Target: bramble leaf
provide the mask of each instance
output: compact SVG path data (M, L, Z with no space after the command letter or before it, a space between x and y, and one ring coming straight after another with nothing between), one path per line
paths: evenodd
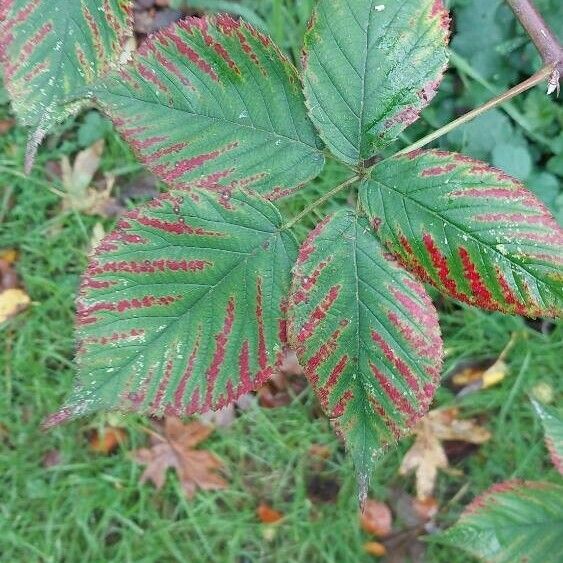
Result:
M130 0L0 0L0 60L4 69L4 83L10 95L15 113L23 124L36 128L30 142L30 149L33 153L43 137L52 125L79 110L82 106L81 102L62 105L66 98L72 95L115 65L123 52L127 39L132 35Z
M236 187L249 186L271 199L283 197L317 175L324 165L321 144L307 115L297 71L272 42L249 25L224 14L214 18L187 18L147 39L129 64L118 73L111 74L90 93L112 119L120 132L138 154L141 161L170 186L181 187L188 185L215 190L230 190Z
M314 229L301 247L294 274L289 313L289 337L307 377L317 394L324 410L344 437L358 473L361 498L365 498L370 473L382 448L403 434L427 411L438 382L442 355L442 347L436 311L422 285L392 259L384 254L382 247L370 231L368 222L350 210L341 210L323 221Z
M542 423L545 435L545 442L552 462L557 471L563 475L563 417L556 409L542 404L536 400L532 400L533 406Z
M328 147L342 162L357 165L397 138L401 131L416 120L421 110L428 104L435 94L447 64L446 46L449 33L449 17L440 0L319 0L306 35L303 57L305 94L311 117Z
M558 316L561 312L563 293L561 266L563 262L563 231L542 203L522 183L487 164L459 154L432 150L416 151L389 159L374 167L371 176L360 188L361 201L380 237L405 266L420 277L456 299L486 309L531 316Z
M471 503L453 527L434 537L437 541L466 551L481 559L498 563L512 563L516 561L525 561L529 563L555 563L560 561L561 541L563 534L563 487L550 483L510 481L495 485Z
M297 245L290 233L278 231L282 219L271 203L238 191L229 197L205 191L172 191L124 215L116 229L99 244L82 281L77 306L77 323L79 379L65 407L46 421L46 427L97 410L133 410L145 413L180 415L219 409L264 382L283 358L285 335L285 298L289 287L290 270L297 253Z

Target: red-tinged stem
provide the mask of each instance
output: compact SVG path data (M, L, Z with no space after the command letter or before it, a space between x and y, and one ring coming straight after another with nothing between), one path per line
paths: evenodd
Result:
M556 71L558 71L559 75L563 74L563 48L555 35L539 13L531 0L507 0L515 15L527 32L538 50L546 66L547 65L554 65Z

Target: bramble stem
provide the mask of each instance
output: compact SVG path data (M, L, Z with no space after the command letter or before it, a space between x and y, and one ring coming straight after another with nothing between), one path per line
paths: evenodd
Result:
M396 153L396 155L405 154L422 147L437 139L495 107L502 104L523 92L531 88L551 75L555 66L551 64L546 66L526 80L475 109L463 115L455 120L427 135L418 141ZM366 161L366 168L369 162Z
M522 25L532 40L539 52L545 65L554 65L554 71L557 71L559 75L563 73L563 49L554 33L546 23L533 4L531 0L507 0L507 2Z
M304 217L312 211L330 199L339 192L343 190L360 179L360 176L354 175L335 187L319 198L307 206L293 218L282 226L280 230L286 230L290 228L300 221Z

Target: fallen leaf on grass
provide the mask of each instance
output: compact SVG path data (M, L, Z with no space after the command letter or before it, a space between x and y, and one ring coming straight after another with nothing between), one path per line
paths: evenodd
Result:
M259 405L266 408L274 408L286 406L308 386L302 370L293 351L287 351L283 361L279 369L268 381L265 385L258 389L257 393Z
M442 441L461 441L476 444L482 444L490 439L490 432L477 424L474 420L458 420L459 409L455 408L431 410L415 427L414 432L416 437L414 443L404 456L399 471L402 476L412 471L416 470L416 491L419 499L425 499L432 496L437 476L438 470L448 468L448 460Z
M0 135L3 135L7 133L12 129L15 124L15 120L13 119L7 118L9 119L1 119L0 122Z
M500 355L496 358L469 359L458 363L450 372L447 377L451 380L452 385L457 388L461 388L458 395L460 397L479 390L488 388L498 384L505 378L508 372L508 366L506 362L507 355L517 340L517 333L514 333Z
M199 416L199 419L203 422L218 427L226 427L231 425L235 421L237 409L241 411L248 410L254 402L254 398L253 394L249 393L241 396L234 402L216 411L209 411Z
M228 486L226 481L216 473L223 468L223 463L211 452L194 449L198 444L206 439L213 431L212 427L196 422L184 424L176 417L166 417L162 435L151 431L151 447L139 449L133 452L133 458L139 463L148 465L140 478L141 484L150 481L160 490L164 484L168 468L174 469L188 498L192 498L198 488L204 490L219 490L224 489Z
M30 302L29 296L21 289L6 289L0 293L0 324L13 317L25 309L26 309Z
M380 543L376 542L366 542L363 546L364 551L369 554L377 557L381 557L386 555L387 551L384 545Z
M62 202L64 210L72 209L86 214L112 217L119 213L122 208L115 198L110 195L116 178L106 174L105 185L102 189L97 189L92 186L93 179L99 168L104 148L104 140L101 139L77 154L72 164L67 156L63 156L61 160L61 178L65 195Z
M390 509L385 503L372 499L367 499L365 503L363 511L360 511L360 523L363 530L368 533L381 537L385 537L390 534L392 526L392 515Z
M260 521L265 524L273 524L279 522L283 517L283 513L279 512L268 505L261 502L257 509L257 516Z
M106 455L114 452L122 442L123 443L127 435L126 431L122 428L109 426L104 428L100 431L94 429L89 439L89 446L90 450L96 453Z
M12 265L16 260L18 256L18 251L12 248L7 248L5 249L0 250L0 260L2 260L8 264L8 265Z

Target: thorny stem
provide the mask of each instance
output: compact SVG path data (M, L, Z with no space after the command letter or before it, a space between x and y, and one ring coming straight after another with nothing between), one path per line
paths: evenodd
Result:
M335 195L360 179L360 175L354 175L335 187L319 198L307 206L299 213L289 221L283 225L280 230L286 230L290 228L300 221L304 217L319 206L329 200Z
M558 85L559 75L563 74L563 48L560 44L556 36L546 23L533 4L531 0L507 0L514 13L534 43L546 65L554 65L554 78Z
M544 67L531 77L507 91L492 99L481 106L465 114L453 121L424 137L418 141L396 153L396 155L402 155L422 147L439 138L460 126L468 122L495 107L502 104L523 92L531 88L546 78L550 76L555 68L553 63ZM366 162L366 167L371 164L369 158Z

